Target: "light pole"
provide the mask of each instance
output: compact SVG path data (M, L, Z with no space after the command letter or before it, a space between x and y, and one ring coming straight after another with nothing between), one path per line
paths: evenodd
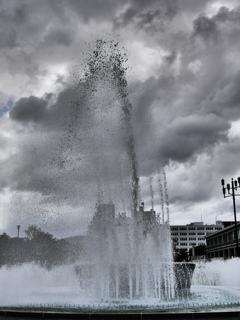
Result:
M236 249L236 256L239 257L239 252L238 235L237 224L236 211L235 196L240 196L240 194L236 194L235 192L239 187L240 189L240 177L238 177L234 182L232 177L231 184L232 185L228 184L225 188L225 182L223 178L221 181L223 194L225 199L227 197L232 197L233 199L234 221L235 225L235 231ZM228 192L226 196L226 191Z
M19 235L20 225L17 225L17 236L19 239Z

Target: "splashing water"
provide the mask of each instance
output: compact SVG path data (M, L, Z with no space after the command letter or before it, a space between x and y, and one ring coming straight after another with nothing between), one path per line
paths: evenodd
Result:
M89 296L104 300L115 299L165 299L169 300L174 298L174 278L169 225L160 225L153 210L145 213L144 208L138 210L139 188L138 167L134 142L132 122L132 106L128 98L126 77L124 64L126 60L125 56L121 54L117 42L108 44L103 41L97 41L96 47L88 61L84 76L79 83L78 88L82 100L82 87L86 111L84 115L84 127L88 134L86 141L86 149L90 146L91 156L94 160L93 166L98 186L98 200L95 214L89 229L87 241L87 258L85 263L79 263L76 267L81 287L85 288ZM78 135L78 126L74 125L74 137ZM73 138L71 125L70 140ZM111 88L110 92L106 92L106 88ZM113 115L109 122L109 114ZM124 209L128 203L128 210ZM118 198L121 193L121 202Z
M164 224L165 220L165 207L166 203L165 198L166 197L164 193L162 182L162 171L158 170L158 184L160 196L161 209L162 221Z
M154 199L153 184L153 177L149 177L149 184L150 188L151 202L151 207L153 211L154 209Z
M164 183L165 199L166 206L167 218L167 223L169 223L169 208L168 193L168 189L167 184L166 173L164 169L163 170L163 175Z
M222 261L202 262L197 265L190 294L184 297L177 297L171 301L161 301L158 299L121 300L105 301L88 297L83 287L79 285L77 273L74 272L74 265L59 266L49 270L33 264L27 264L10 268L2 267L0 274L0 278L1 288L5 288L0 293L1 306L12 308L12 307L37 310L51 310L53 311L60 310L90 312L113 311L147 312L152 311L156 312L211 311L226 311L239 310L240 302L240 298L239 259L232 259L228 261Z
M65 111L64 124L64 138L62 142L64 170L71 166L72 161L78 161L80 170L84 173L81 178L83 179L81 184L85 183L84 188L80 188L80 193L84 194L89 193L87 197L87 203L93 213L96 202L103 203L114 203L117 212L127 211L133 216L137 210L139 194L139 187L138 168L133 135L132 118L132 106L128 98L125 61L126 63L126 56L120 53L119 45L113 42L107 43L101 40L98 40L95 48L88 59L82 75L75 88L75 98L69 108ZM69 179L69 185L73 181L72 176L66 177L65 174L64 179ZM89 196L93 199L92 204L89 204Z

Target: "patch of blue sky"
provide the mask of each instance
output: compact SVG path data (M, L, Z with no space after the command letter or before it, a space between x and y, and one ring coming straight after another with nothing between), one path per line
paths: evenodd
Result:
M9 111L13 106L15 102L15 99L12 97L8 97L4 96L6 97L1 96L1 93L0 96L0 117L1 117L8 112L9 112Z

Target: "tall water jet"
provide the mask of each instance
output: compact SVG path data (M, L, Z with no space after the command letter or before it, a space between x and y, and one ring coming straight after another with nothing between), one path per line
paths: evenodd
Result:
M150 177L149 180L150 191L151 199L151 207L153 211L154 209L154 199L153 184L153 177Z
M91 156L95 157L96 175L98 182L98 199L96 207L96 211L90 226L86 243L87 255L85 263L79 262L76 268L80 283L88 292L89 296L105 300L114 299L151 299L170 300L174 298L174 276L169 225L160 223L153 208L149 211L144 211L144 203L138 209L139 197L139 186L138 167L135 149L132 122L132 106L128 98L125 61L125 56L121 54L117 42L108 44L103 41L97 41L96 47L89 59L83 78L79 83L79 88L84 88L84 100L88 107L84 125L91 128L91 120L94 124L94 129L98 128L95 135L87 143L94 146L94 152L92 148ZM107 122L103 128L104 115L109 117L110 111L119 116L114 121L115 126L110 128ZM104 165L108 159L108 153L112 151L115 146L121 145L115 157L111 158L111 163L103 170ZM108 86L111 86L110 100L106 100L105 91ZM117 136L109 139L109 134L113 136L117 131ZM111 182L109 186L109 177L115 177ZM108 135L104 130L109 127ZM116 171L121 175L116 177ZM119 204L119 194L122 200Z
M72 161L78 161L83 180L79 184L85 184L84 188L80 188L82 194L86 193L88 210L93 212L95 203L114 203L116 212L125 211L134 215L137 210L139 194L139 187L138 168L134 142L132 122L132 106L128 98L125 61L127 60L126 55L122 54L117 43L98 40L94 49L86 61L86 65L79 76L80 80L76 80L78 85L74 84L74 98L69 108L65 109L64 124L63 123L64 138L62 142L62 158L65 170L70 167ZM64 179L69 179L71 185L71 179L65 175Z

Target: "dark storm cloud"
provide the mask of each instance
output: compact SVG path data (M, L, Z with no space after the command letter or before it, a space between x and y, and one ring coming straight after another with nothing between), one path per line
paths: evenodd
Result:
M211 39L215 40L219 40L219 37L224 37L227 35L227 39L221 39L221 41L228 41L229 37L232 38L236 37L236 33L240 26L240 7L237 7L232 10L222 5L216 15L209 17L202 13L198 18L193 21L193 30L194 28L193 36L199 36L206 40Z
M214 20L203 15L194 20L193 23L193 27L194 33L193 31L194 36L199 36L205 39L206 40L210 39L217 40L218 34L217 26Z
M239 7L232 9L232 10L224 6L222 6L219 10L219 12L215 15L214 19L217 21L222 22L230 21L229 22L237 23L238 26L240 23L240 7ZM235 26L236 28L236 25Z
M240 115L240 109L239 111L240 103L240 70L235 74L234 74L223 82L222 85L217 92L215 97L214 100L214 104L216 104L222 108L223 110L222 112L223 116L228 117L234 120L235 117L239 117Z
M21 5L16 7L11 10L7 10L7 6L1 0L0 5L1 5L0 14L0 48L6 48L11 49L17 46L19 46L19 43L17 37L17 26L21 25L25 22L26 14L26 7L25 5Z
M171 20L177 15L178 11L178 3L173 1L164 1L166 0L158 1L153 0L148 2L142 1L136 1L132 0L134 1L129 2L129 5L124 12L121 13L115 20L114 28L118 28L125 27L129 25L132 25L138 30L144 29L147 32L151 32L164 31L165 27L165 23L169 20Z
M194 155L195 156L199 153L205 151L209 146L213 147L217 143L221 141L227 141L226 133L230 128L230 124L218 117L214 115L202 116L197 115L193 115L185 118L179 118L175 120L166 127L165 131L160 143L160 147L159 154L167 159L179 162L184 162L188 160Z
M47 102L46 100L32 96L31 96L27 98L22 98L16 102L16 103L10 112L10 117L15 120L22 121L32 121L36 122L41 121L44 117L46 112Z
M229 54L228 44L232 49L236 44L227 37L233 33L238 24L230 25L226 22L226 17L220 21L219 15L225 13L228 17L237 16L238 9L234 10L228 10L221 8L211 19L202 13L192 21L192 30L189 30L188 38L184 45L178 46L163 58L163 62L155 76L142 83L139 98L135 100L135 119L137 124L136 135L142 160L145 153L152 159L146 159L146 165L141 165L144 173L149 174L153 167L157 168L158 163L169 163L169 161L184 162L192 161L199 154L212 151L219 142L228 142L228 132L231 126L229 122L240 118L239 71L231 68L235 61L225 57ZM201 41L191 41L200 37ZM153 141L150 145L147 141Z
M70 46L72 43L73 34L71 34L70 30L65 30L67 29L62 30L58 28L55 29L53 28L52 27L42 42L43 45L46 46L62 45L66 46Z
M141 12L138 16L138 20L136 23L136 28L138 29L142 29L144 28L147 32L151 31L155 32L159 30L163 30L164 28L164 24L162 20L162 17L161 10L157 10L155 11L149 10L149 11L142 13Z

